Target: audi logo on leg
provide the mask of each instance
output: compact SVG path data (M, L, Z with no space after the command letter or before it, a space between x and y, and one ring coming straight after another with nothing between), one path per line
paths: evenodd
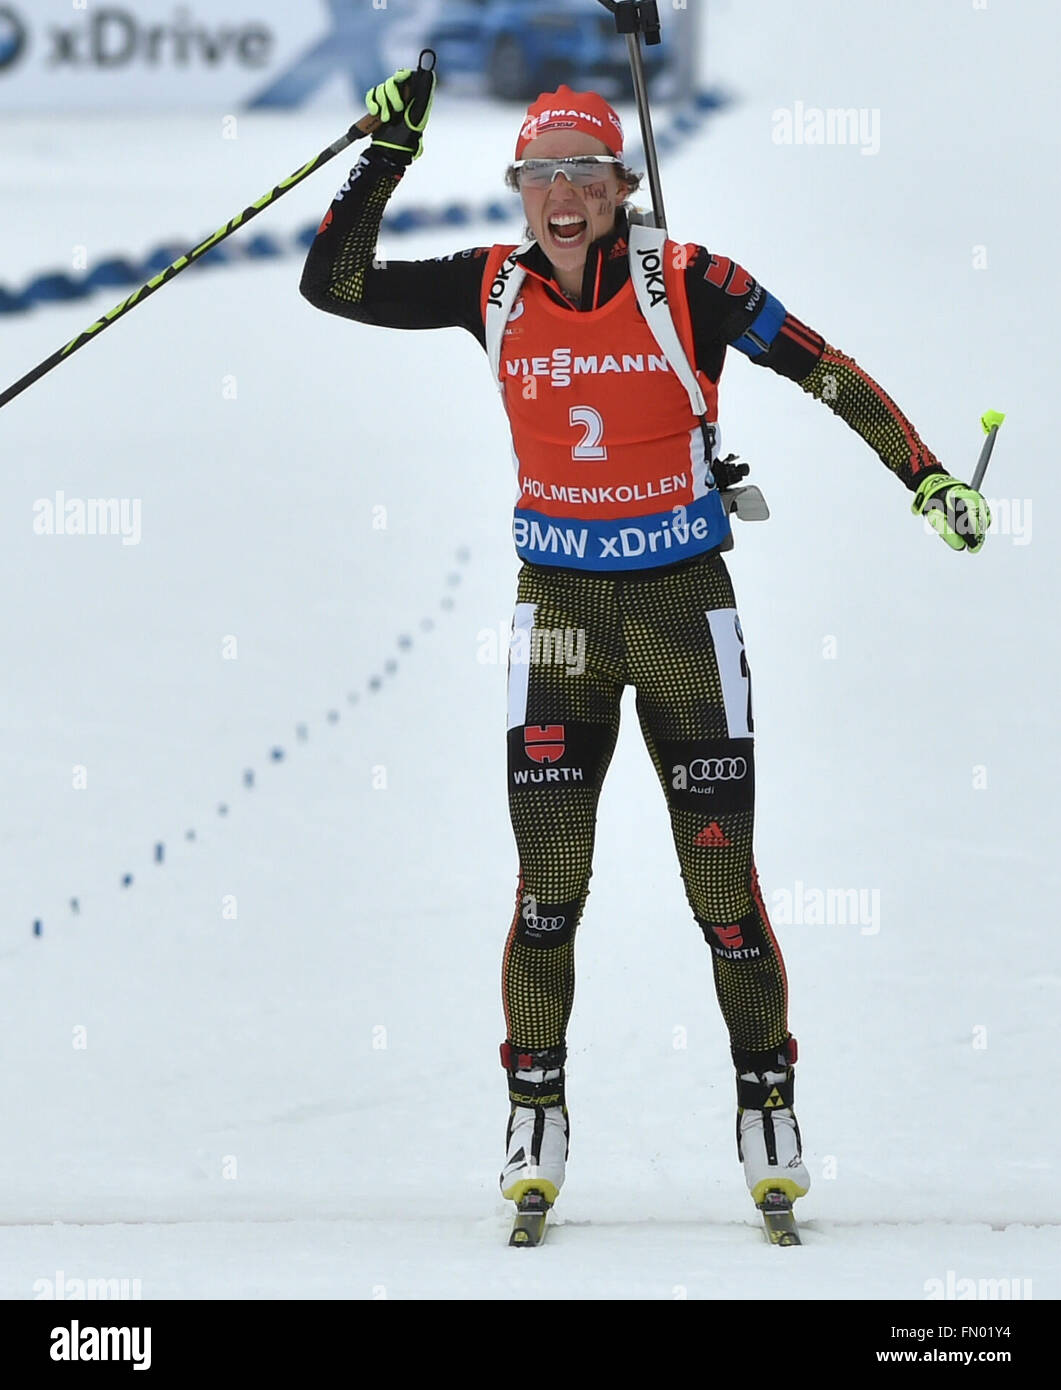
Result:
M713 781L738 780L744 777L747 771L747 760L742 757L724 757L720 758L696 759L688 765L688 776L695 781Z
M566 924L566 916L544 917L525 913L524 918L529 928L533 930L548 932L561 930Z

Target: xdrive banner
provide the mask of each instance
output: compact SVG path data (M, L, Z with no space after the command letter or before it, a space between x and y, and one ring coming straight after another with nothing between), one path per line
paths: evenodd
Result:
M88 0L21 0L0 4L0 112L118 111L265 108L358 104L367 88L396 67L409 64L423 46L437 51L440 82L455 92L524 101L561 83L591 86L618 100L629 95L628 55L610 14L595 0L298 0L132 0L114 4ZM663 100L696 89L694 30L707 0L660 0L663 44L645 50L648 81Z

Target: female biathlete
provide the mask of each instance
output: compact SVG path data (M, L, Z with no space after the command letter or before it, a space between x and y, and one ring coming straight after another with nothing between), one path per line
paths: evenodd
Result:
M507 1036L501 1050L511 1105L501 1192L515 1202L534 1190L553 1203L564 1180L569 1132L564 1088L567 1026L573 1003L575 932L587 897L598 799L616 740L622 690L633 684L643 736L663 787L688 900L712 954L714 980L736 1070L738 1154L757 1205L773 1190L794 1201L810 1187L792 1102L796 1043L788 1029L786 976L761 894L753 858L754 750L749 671L730 578L722 556L731 528L718 484L717 389L727 346L794 381L856 430L915 496L913 505L955 550L981 548L989 521L982 497L945 471L898 407L867 373L794 316L737 263L696 244L676 244L641 226L625 202L640 181L623 163L623 134L617 114L598 94L561 88L537 98L522 121L507 182L521 194L530 237L522 246L479 247L429 261L374 263L380 220L409 163L419 157L434 90L434 74L402 70L367 94L368 109L384 121L329 209L307 257L300 290L315 307L368 324L409 330L463 326L487 349L510 422L518 485L513 537L522 560L513 629L531 660L509 660L508 792L520 869L516 910L504 949L502 990ZM553 661L534 633L584 633L585 661Z

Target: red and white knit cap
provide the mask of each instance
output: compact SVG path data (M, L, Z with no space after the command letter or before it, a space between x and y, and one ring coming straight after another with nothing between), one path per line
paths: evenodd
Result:
M623 132L619 117L609 103L595 92L575 92L563 84L554 92L542 93L528 109L517 141L515 158L520 160L527 145L540 135L557 130L577 130L602 141L613 155L621 156L623 148Z

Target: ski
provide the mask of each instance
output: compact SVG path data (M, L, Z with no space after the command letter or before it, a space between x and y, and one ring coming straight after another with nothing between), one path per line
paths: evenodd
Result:
M793 1211L791 1199L780 1191L768 1191L758 1206L763 1218L765 1233L770 1243L774 1245L785 1246L802 1245L799 1230Z
M524 1194L518 1203L509 1241L509 1246L527 1247L538 1246L544 1241L546 1230L546 1222L549 1206L542 1193L536 1190L530 1190Z

